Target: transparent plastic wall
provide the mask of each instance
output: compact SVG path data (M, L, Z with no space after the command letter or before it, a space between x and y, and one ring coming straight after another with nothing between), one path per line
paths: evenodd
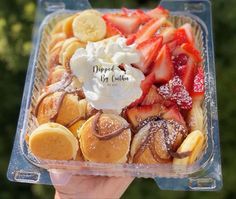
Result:
M49 27L50 20L55 19L59 16L66 16L76 11L91 8L89 1L67 0L39 0L38 5L33 36L33 48L29 62L21 108L14 145L8 171L8 176L9 180L19 182L45 184L52 184L47 170L65 172L71 175L96 175L119 176L153 177L160 189L177 190L219 190L222 186L219 138L217 108L215 74L214 51L212 32L212 26L211 5L208 0L192 0L188 1L182 0L168 0L160 2L162 6L170 10L174 20L179 18L190 21L198 26L201 32L200 43L204 60L204 68L206 76L206 94L205 99L206 117L207 139L206 148L202 157L194 165L187 168L180 167L173 169L172 165L147 165L143 166L132 164L102 164L85 162L71 161L38 161L28 153L28 149L24 141L24 136L28 127L29 113L35 80L37 61L39 55L41 51L40 44L43 37L43 32L48 25ZM100 10L103 12L114 11L108 8ZM82 167L87 169L80 170Z

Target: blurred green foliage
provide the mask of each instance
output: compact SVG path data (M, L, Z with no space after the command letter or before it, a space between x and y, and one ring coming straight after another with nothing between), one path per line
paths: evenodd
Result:
M0 198L6 199L19 198L17 199L33 198L40 199L53 198L54 191L52 187L39 185L29 185L9 182L6 178L6 172L9 160L19 112L29 54L31 49L31 34L33 25L36 6L35 1L31 0L9 0L5 1L0 1L0 91L0 120L1 132L3 136L0 140ZM208 199L213 198L236 198L236 190L234 186L236 185L236 160L234 152L236 144L236 138L235 133L236 125L235 121L236 111L235 101L236 97L236 55L235 57L236 49L236 0L212 0L213 6L214 32L215 40L218 100L221 144L222 148L222 159L224 182L224 186L222 190L216 193L208 192L182 192L160 191L156 186L153 180L149 179L136 179L124 194L123 198L133 198L137 199L146 198L189 198L193 199L204 198ZM154 7L157 1L153 0L117 0L113 1L109 0L102 0L96 1L90 1L94 7L119 7L123 6L132 7Z

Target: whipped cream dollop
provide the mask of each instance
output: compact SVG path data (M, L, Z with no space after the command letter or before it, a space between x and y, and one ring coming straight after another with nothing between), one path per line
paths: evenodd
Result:
M126 39L122 37L114 37L98 42L89 42L85 48L80 48L75 52L70 61L71 70L76 77L81 81L83 85L82 87L86 98L91 105L96 109L119 114L122 110L124 108L142 96L142 91L140 86L144 76L141 71L131 66L131 64L139 63L140 59L139 53L136 50L136 46L134 45L126 46Z

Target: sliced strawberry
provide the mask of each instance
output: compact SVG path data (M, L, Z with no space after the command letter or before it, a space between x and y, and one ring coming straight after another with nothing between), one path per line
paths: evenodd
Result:
M163 24L166 23L166 18L162 17L164 18L157 19L159 20L155 19L152 19L149 21L144 25L140 28L136 34L136 40L135 42L139 44L145 41L146 40L147 40L154 36L154 35Z
M186 33L184 29L177 29L175 33L175 36L174 37L177 43L177 45L182 45L184 43L189 43L189 41Z
M184 43L188 43L194 45L194 38L191 25L188 23L185 24L176 30L175 35L174 37L177 42L178 45L182 45Z
M171 53L177 48L177 44L176 40L174 40L165 44L168 46L168 47Z
M174 40L175 36L176 29L173 27L166 27L160 34L162 37L163 35L163 44L169 43L170 42Z
M193 89L192 97L193 95L193 97L202 96L203 98L205 91L204 75L204 72L202 68L203 67L198 67L197 72L197 73L194 78Z
M166 107L170 107L177 104L173 102L174 101L164 99L159 93L156 87L157 86L152 85L152 86L147 94L143 100L141 104L142 105L150 105L158 103L161 104Z
M163 112L162 117L167 120L174 120L185 126L186 124L184 119L179 110L178 106L175 105L169 108L166 108Z
M149 70L151 64L155 59L159 51L162 44L162 37L158 37L156 36L154 37L149 39L143 42L137 46L137 51L140 53L141 57L141 61L140 63L135 65L137 67L145 74L150 71Z
M129 107L133 107L141 104L143 101L145 97L148 93L154 82L154 76L153 74L149 74L149 75L145 77L145 79L141 82L141 86L140 86L142 90L142 96L138 99L129 105Z
M128 15L132 14L133 12L134 11L125 7L122 7L121 9L123 14Z
M172 62L174 66L174 67L178 74L179 67L180 68L182 66L187 64L188 60L188 56L186 54L182 53L178 55L177 55L172 58Z
M130 45L133 44L136 39L136 34L132 34L128 36L126 40L126 45Z
M149 117L153 116L157 116L160 112L161 108L161 105L159 104L154 104L152 105L140 106L129 109L126 112L128 120L132 125L133 127L137 127L140 122L148 118Z
M165 83L169 81L173 76L174 74L174 70L173 65L171 60L171 56L168 48L165 44L161 49L152 67L152 73L154 73L155 77L155 83Z
M194 36L191 24L187 23L186 23L179 28L180 29L181 29L185 31L186 36L189 43L194 45Z
M123 7L122 10L123 14L128 15L126 16L131 16L133 15L139 17L140 20L142 24L145 23L151 19L151 17L149 16L142 10L141 9L131 10L125 7Z
M190 58L187 64L180 67L179 69L179 73L184 86L185 86L186 89L190 94L193 88L194 74L195 76L196 66L195 64Z
M188 56L192 57L193 60L198 63L202 61L202 59L200 51L197 50L193 45L188 43L185 43L181 45L181 47Z
M169 15L169 11L160 6L156 7L156 8L151 10L146 13L146 14L152 18L157 19L161 18L162 17L168 17Z
M160 86L159 90L158 88L160 94L164 97L164 99L173 101L174 102L181 108L184 109L191 109L192 107L192 99L187 91L184 86L181 79L177 76L174 77L174 78L170 80L167 84Z
M122 33L113 25L108 21L106 21L106 35L107 39L109 37L111 37L115 35L122 35Z
M135 10L135 12L133 14L139 17L141 21L142 25L143 24L147 22L152 18L145 13L145 12L140 9L139 9Z
M152 85L152 86L142 102L142 105L149 105L157 103L162 103L164 99L163 98L158 92L156 86Z
M112 24L124 34L126 35L131 34L137 31L138 28L141 23L141 21L138 16L133 15L131 16L127 16L123 14L114 14L110 13L112 14L107 14L103 15L104 20L108 21Z

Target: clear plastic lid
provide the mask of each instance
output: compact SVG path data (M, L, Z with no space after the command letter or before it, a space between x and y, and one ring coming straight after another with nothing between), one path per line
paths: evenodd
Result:
M204 106L205 110L205 121L207 140L205 150L201 158L195 163L188 167L177 167L173 168L172 164L150 165L122 164L106 164L85 162L73 161L49 161L39 160L29 153L28 148L24 140L25 132L29 130L30 110L34 93L35 84L35 80L37 76L37 71L40 66L37 62L39 56L42 51L40 44L45 35L45 29L50 29L51 24L55 22L60 17L67 16L76 11L91 8L89 2L85 0L81 1L73 0L39 0L33 36L33 48L29 62L21 108L14 145L8 171L8 179L12 181L40 184L52 184L47 170L65 172L71 175L81 174L86 175L128 176L143 177L150 177L154 178L157 184L161 189L178 190L219 190L222 185L218 122L216 92L214 50L212 32L212 26L211 5L208 0L190 0L192 1L180 0L176 1L172 0L161 1L161 5L171 11L172 19L177 23L189 21L194 27L198 35L199 47L202 51L204 59L204 68L206 76L206 93ZM101 12L114 11L111 9L102 9Z

